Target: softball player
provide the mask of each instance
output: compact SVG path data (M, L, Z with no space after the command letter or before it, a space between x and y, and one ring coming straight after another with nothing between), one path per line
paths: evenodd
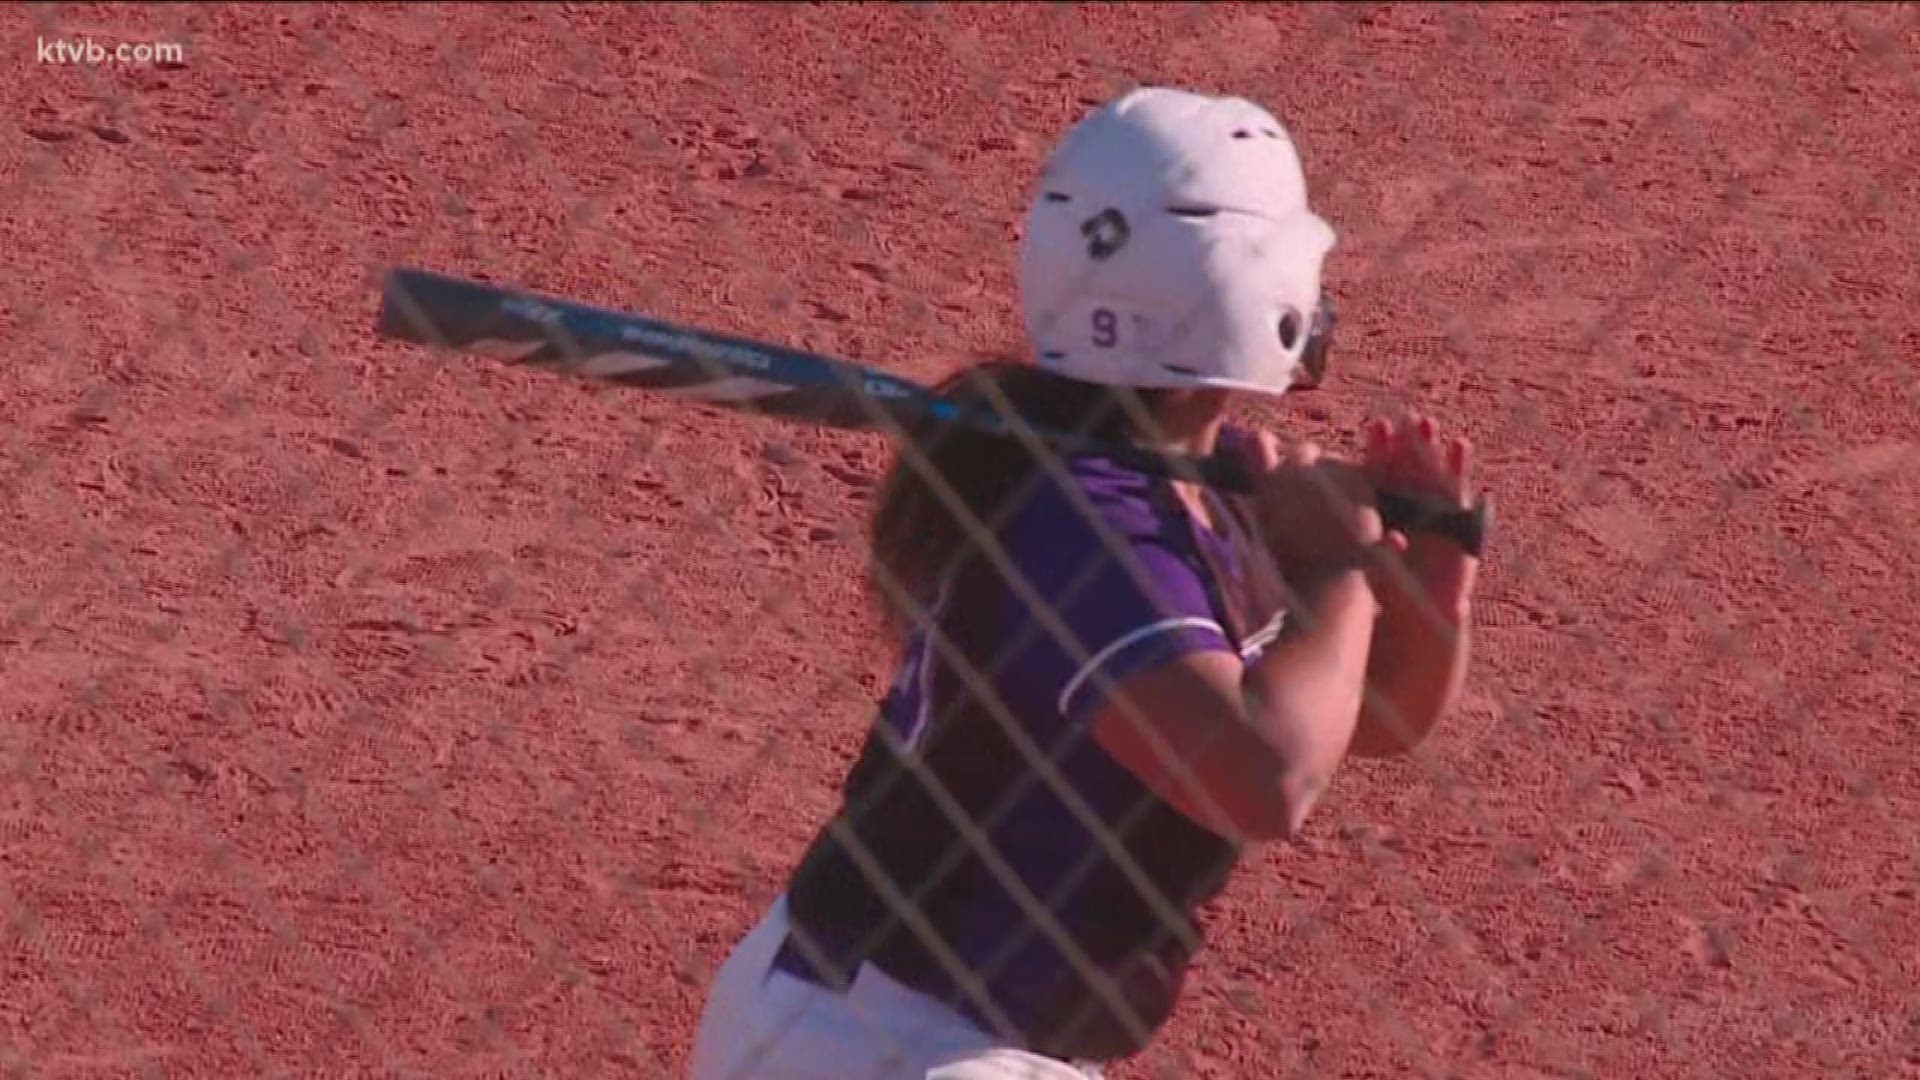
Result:
M945 390L1011 408L1031 420L1188 453L1239 453L1256 477L1244 498L1134 472L1096 454L1043 460L1016 440L924 433L902 450L873 519L874 586L905 647L890 692L844 787L844 798L771 908L716 974L692 1056L694 1080L1085 1077L1146 1047L1173 1010L1202 935L1195 912L1223 887L1244 845L1294 835L1346 755L1404 753L1443 715L1461 680L1476 559L1440 540L1386 532L1368 500L1376 484L1468 503L1469 448L1420 419L1372 424L1358 465L1341 465L1224 420L1240 394L1278 395L1321 374L1331 327L1321 295L1321 269L1335 234L1308 206L1302 169L1286 130L1253 103L1164 89L1132 91L1078 122L1049 158L1024 222L1020 295L1037 363L989 364L951 379Z

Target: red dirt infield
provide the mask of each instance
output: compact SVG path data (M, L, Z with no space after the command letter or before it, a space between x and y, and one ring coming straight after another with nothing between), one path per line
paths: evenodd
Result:
M925 379L1019 340L1011 289L1016 222L1040 153L1074 116L1128 82L1180 84L1256 97L1293 126L1340 246L1329 272L1343 319L1328 388L1250 418L1347 448L1365 416L1416 405L1475 440L1501 516L1478 610L1471 692L1417 759L1350 764L1301 843L1256 854L1211 914L1212 944L1163 1043L1117 1077L1701 1078L1920 1077L1917 710L1920 399L1920 20L1912 6L153 5L0 9L18 64L4 86L0 411L0 1072L25 1076L679 1076L709 970L758 914L830 804L892 657L856 581L865 511L888 450L876 437L799 429L375 340L376 274L411 264L841 353ZM37 60L37 39L182 43L183 61L147 65Z

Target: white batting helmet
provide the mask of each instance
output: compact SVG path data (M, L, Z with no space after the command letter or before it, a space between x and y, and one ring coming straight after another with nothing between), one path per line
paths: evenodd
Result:
M1085 381L1142 388L1219 388L1276 394L1318 380L1332 315L1321 294L1321 268L1336 234L1308 205L1304 173L1288 131L1271 113L1250 101L1161 88L1140 88L1127 93L1078 121L1049 156L1025 219L1017 276L1027 328L1041 366Z

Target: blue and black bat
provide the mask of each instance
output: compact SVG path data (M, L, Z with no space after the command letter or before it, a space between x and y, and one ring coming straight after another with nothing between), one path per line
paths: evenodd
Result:
M391 339L478 355L792 421L848 429L956 427L994 436L1017 437L1009 418L991 409L957 403L918 383L840 359L411 268L399 268L385 274L377 332ZM1193 477L1221 490L1246 491L1250 481L1243 465L1232 456L1181 457L1022 423L1031 435L1061 454L1099 453L1156 475ZM1406 533L1423 532L1441 534L1479 555L1490 525L1491 507L1484 501L1471 510L1434 504L1402 493L1378 492L1377 504L1387 525Z

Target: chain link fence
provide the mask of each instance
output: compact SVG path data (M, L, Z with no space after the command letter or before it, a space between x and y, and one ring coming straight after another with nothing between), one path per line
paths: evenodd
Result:
M1463 702L1412 756L1349 762L1301 837L1255 848L1207 914L1208 944L1174 1021L1116 1077L1920 1077L1914 553L1920 216L1920 15L1909 5L60 5L6 9L17 58L1 152L5 567L0 630L0 1069L17 1076L680 1076L713 970L766 908L837 799L900 650L865 597L867 518L897 446L885 436L818 430L394 344L370 333L380 272L418 265L854 358L927 382L1019 344L1011 277L1017 221L1042 152L1085 109L1139 83L1235 92L1269 105L1300 140L1316 202L1341 235L1328 275L1342 314L1328 386L1241 418L1351 452L1366 418L1418 409L1474 440L1501 516L1474 610L1474 664Z

